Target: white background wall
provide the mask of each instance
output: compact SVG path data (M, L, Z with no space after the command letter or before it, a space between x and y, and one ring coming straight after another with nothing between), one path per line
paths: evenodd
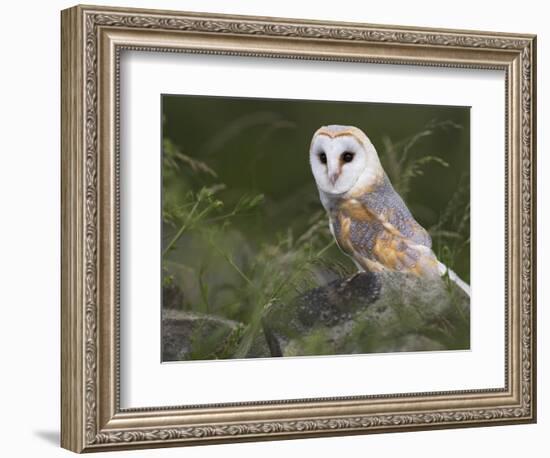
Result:
M68 456L69 452L58 448L59 422L59 155L59 51L59 10L73 5L70 1L6 2L2 5L0 87L0 319L0 392L1 456ZM244 457L317 455L322 456L396 456L404 452L409 457L475 457L487 452L498 457L547 456L550 428L548 397L544 385L548 386L548 341L543 332L550 329L549 313L544 309L548 282L548 244L542 233L549 228L549 211L543 208L550 188L543 181L550 164L547 156L548 140L544 131L550 108L549 94L544 83L549 77L547 43L550 39L545 2L529 1L403 1L363 2L355 0L324 1L273 0L268 2L208 0L156 1L116 0L117 6L127 6L377 23L534 33L538 34L539 203L538 207L539 239L539 299L539 424L483 428L241 444L118 453L130 456L173 456L206 457L237 455ZM113 3L95 0L98 5Z

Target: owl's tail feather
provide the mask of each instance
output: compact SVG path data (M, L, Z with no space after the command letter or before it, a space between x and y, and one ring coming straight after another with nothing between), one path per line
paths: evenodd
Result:
M470 296L470 286L459 277L454 271L450 269L444 264L438 261L439 272L441 276L448 274L449 278L459 286L464 292Z

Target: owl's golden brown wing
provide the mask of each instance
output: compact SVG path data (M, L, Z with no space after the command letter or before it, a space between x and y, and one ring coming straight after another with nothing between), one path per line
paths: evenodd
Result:
M407 210L405 214L399 213L400 208L393 206L382 206L379 213L376 208L369 207L363 199L352 199L343 200L339 208L335 234L340 247L356 261L365 270L374 271L389 270L407 272L420 276L437 274L438 270L437 260L431 249L431 239L425 230L415 221Z

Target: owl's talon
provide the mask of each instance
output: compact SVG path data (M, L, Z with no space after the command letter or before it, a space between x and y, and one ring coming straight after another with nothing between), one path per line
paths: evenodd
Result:
M348 285L358 276L363 272L356 272L351 276L347 278L342 282L341 287L344 287Z

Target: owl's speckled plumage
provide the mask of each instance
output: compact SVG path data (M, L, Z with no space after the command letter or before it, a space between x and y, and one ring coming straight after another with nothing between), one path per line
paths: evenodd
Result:
M319 191L321 200L329 216L331 230L340 248L364 271L379 271L388 270L406 272L421 276L441 275L440 266L431 248L431 239L427 231L418 224L402 199L392 186L379 161L376 150L366 135L360 130L351 126L327 126L319 129L313 136L310 153L311 166Z
M341 249L352 258L365 271L378 271L386 269L397 271L406 271L420 276L438 274L437 260L431 249L431 239L427 232L417 223L401 198L395 191L384 173L382 184L357 197L346 197L331 199L329 214L332 231Z

